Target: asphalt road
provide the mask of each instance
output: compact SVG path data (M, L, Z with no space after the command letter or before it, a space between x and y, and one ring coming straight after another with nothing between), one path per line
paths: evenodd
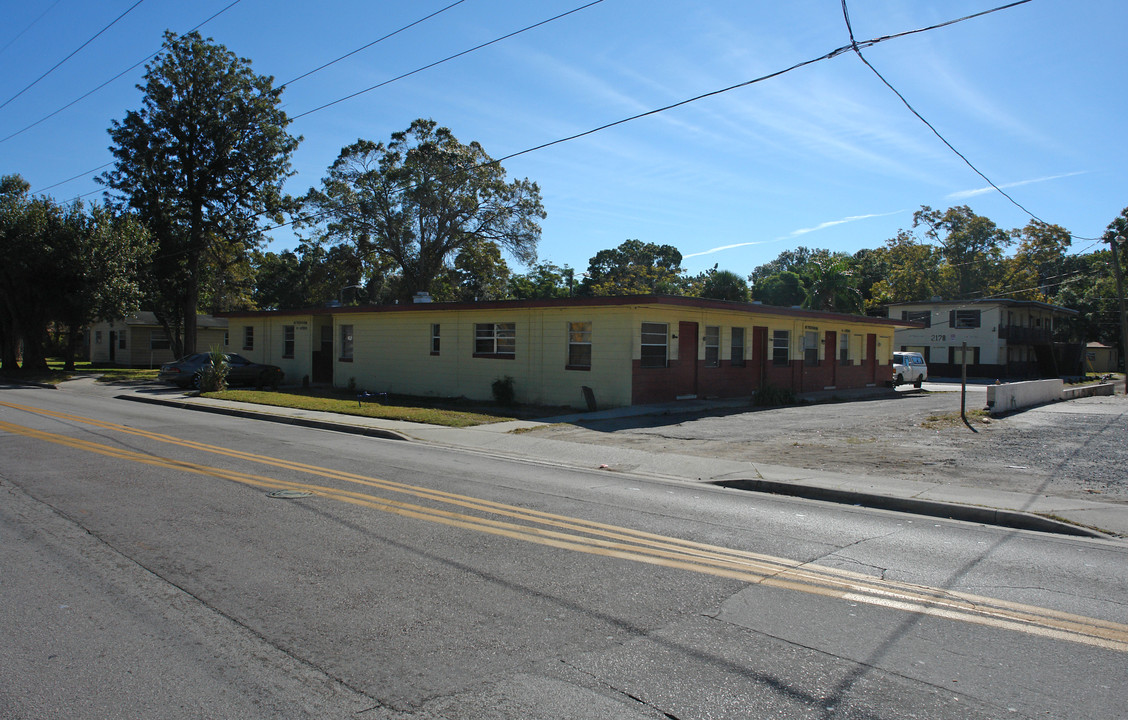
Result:
M1123 543L1057 537L624 476L504 460L410 443L377 440L42 390L4 389L0 399L0 718L141 718L874 718L1121 717L1128 704L1128 548ZM269 497L277 489L313 493L293 500Z

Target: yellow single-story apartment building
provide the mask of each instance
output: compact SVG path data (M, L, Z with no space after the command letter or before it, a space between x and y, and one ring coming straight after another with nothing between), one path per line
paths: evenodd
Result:
M87 347L87 357L95 364L112 364L129 367L158 367L163 363L177 359L172 355L170 338L152 311L141 311L121 319L96 321L85 332ZM227 320L206 315L198 315L196 346L200 352L227 344Z
M890 380L894 329L913 325L897 320L685 297L628 296L463 303L431 303L223 313L229 324L228 351L283 368L287 385L307 381L398 394L491 400L495 380L512 377L517 402L546 405L615 407L669 401L681 398L750 396L767 384L800 392L881 386Z

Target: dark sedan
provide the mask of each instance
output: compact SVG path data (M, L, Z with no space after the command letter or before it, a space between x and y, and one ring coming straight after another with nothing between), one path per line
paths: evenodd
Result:
M227 353L226 357L229 369L226 380L229 385L253 385L259 387L267 386L274 387L281 383L283 372L278 366L255 363L237 354ZM211 365L211 353L196 353L172 362L163 364L158 375L158 379L185 388L191 387L198 388L203 374Z

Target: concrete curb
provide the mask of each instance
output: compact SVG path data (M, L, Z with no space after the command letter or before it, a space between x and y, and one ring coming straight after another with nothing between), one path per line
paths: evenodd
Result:
M117 395L116 399L155 405L169 406L178 408L244 418L339 432L391 440L410 441L409 437L394 431L381 428L369 427L352 424L274 414L251 410L205 405L187 401L140 397L135 395Z
M760 492L899 512L1017 529L1102 539L1115 539L1109 535L1092 529L1023 512L995 508L873 494L758 479L719 480L712 485L748 491Z
M950 519L987 525L1089 538L1117 539L1113 536L1083 526L1055 520L1030 513L976 505L969 505L836 489L810 485L760 479L731 479L708 482L713 486L886 510L922 516ZM115 399L218 414L399 441L417 441L410 436L388 429L270 413L248 409L217 406L188 401L145 397L134 395L116 395ZM666 480L685 480L678 477L666 476ZM457 444L441 443L447 447L462 447Z

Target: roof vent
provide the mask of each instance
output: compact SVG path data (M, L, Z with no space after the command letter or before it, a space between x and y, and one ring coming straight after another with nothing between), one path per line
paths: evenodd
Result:
M427 291L420 291L415 293L413 297L413 303L431 303L432 299L430 295Z
M942 302L942 297L940 296L934 296L931 298L931 302L936 303Z

